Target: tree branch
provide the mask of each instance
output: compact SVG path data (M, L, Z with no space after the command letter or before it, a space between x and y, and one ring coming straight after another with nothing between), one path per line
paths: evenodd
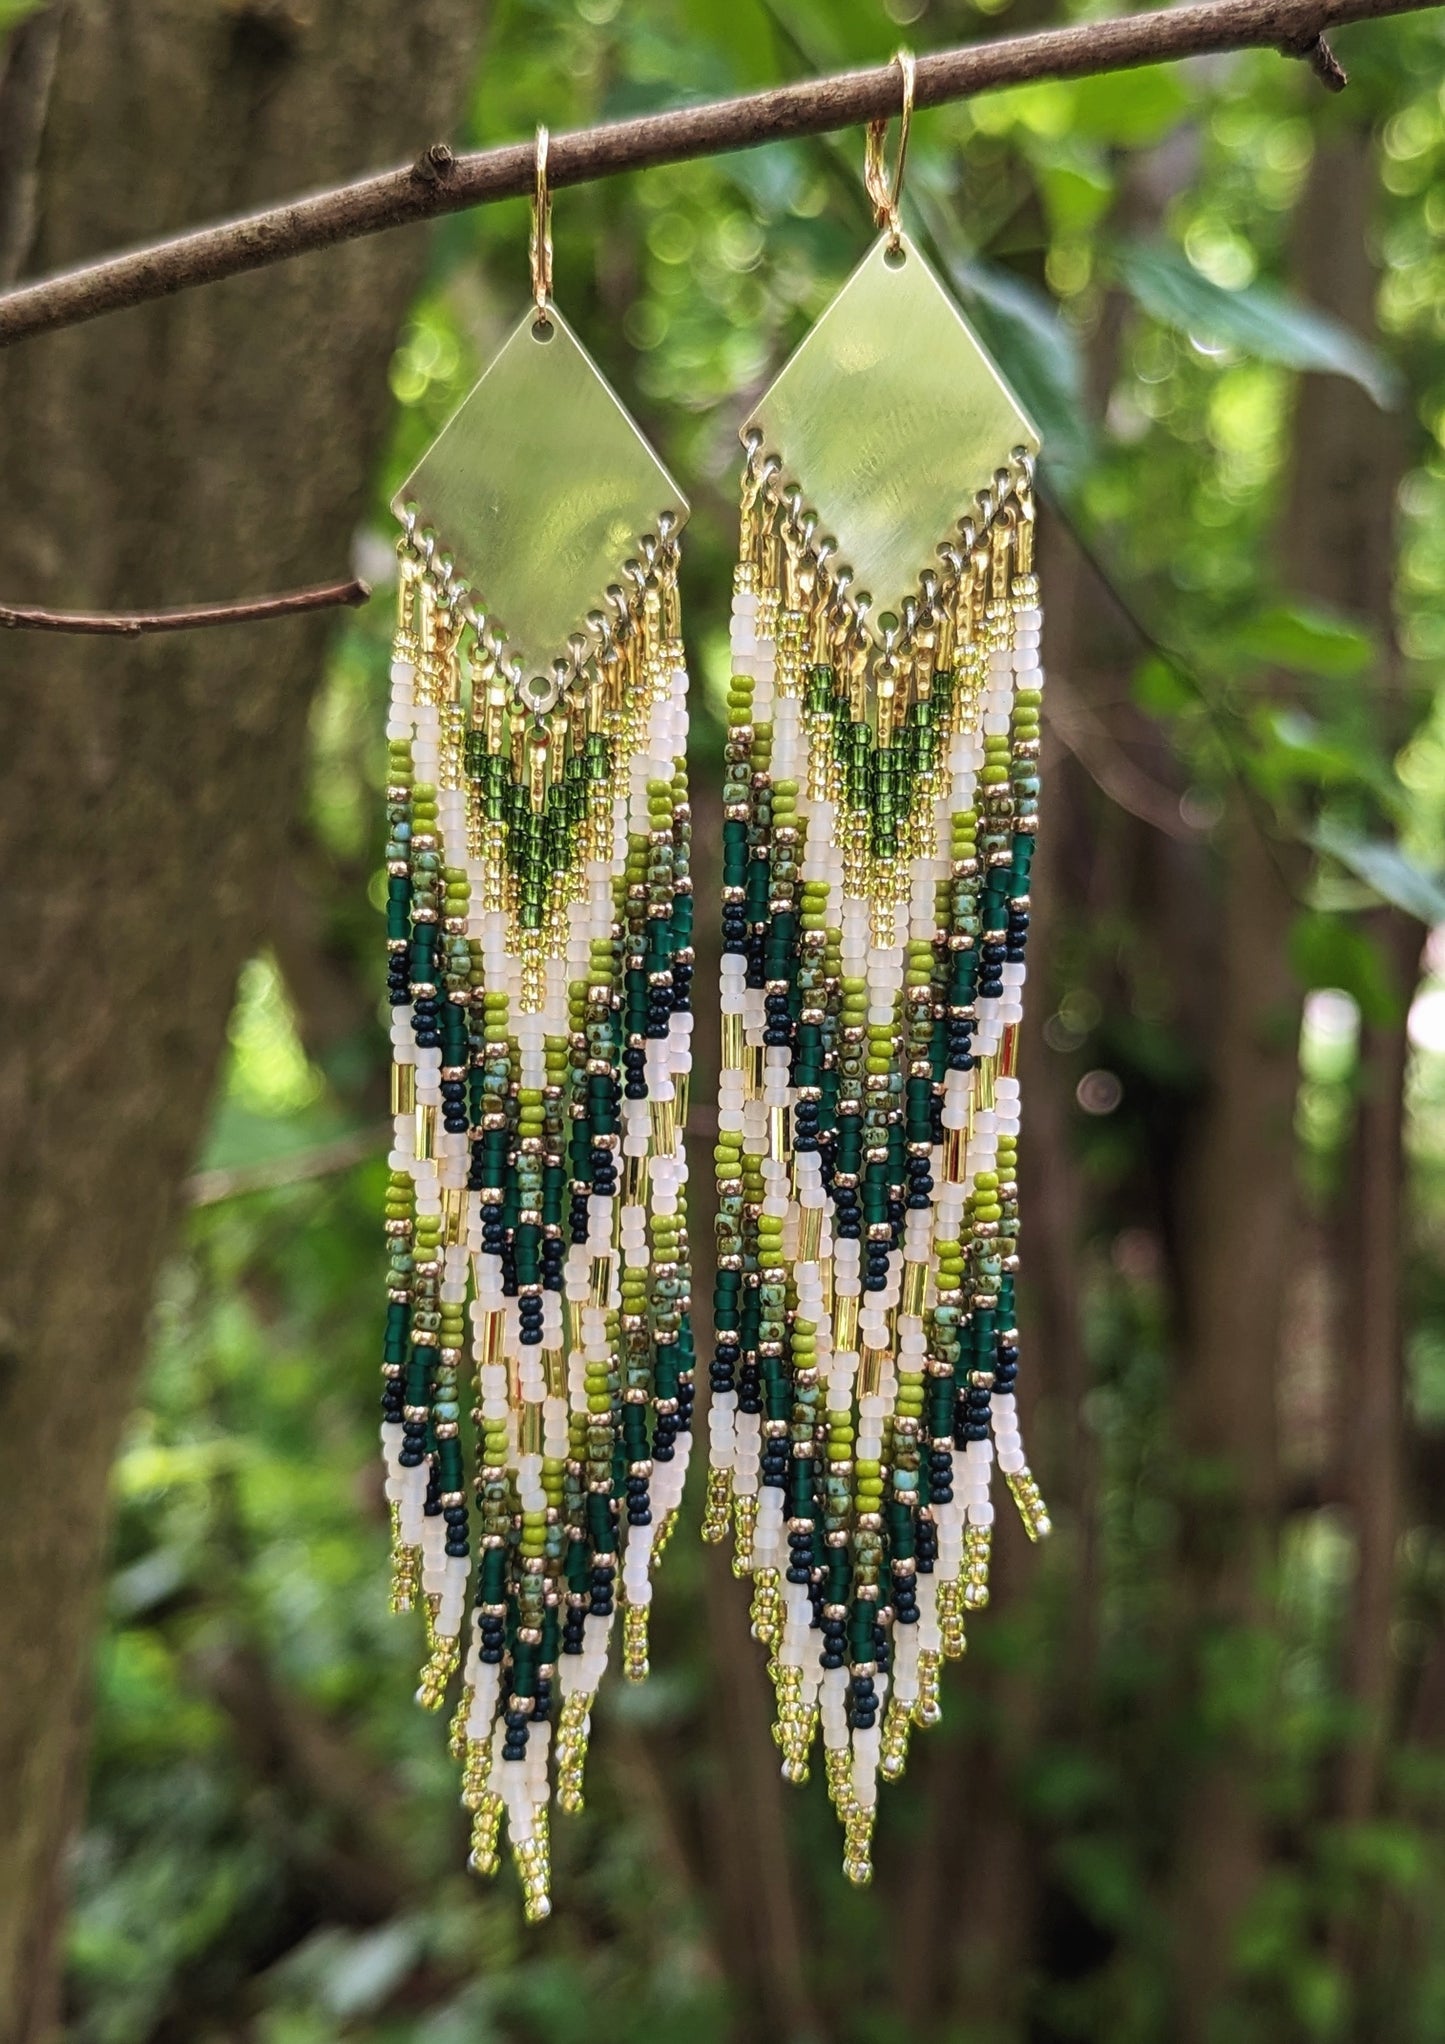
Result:
M93 613L52 611L33 607L0 606L0 629L49 631L72 634L130 636L268 619L331 607L356 607L368 601L371 592L367 583L354 579L259 598L205 606L146 612Z
M457 156L444 144L433 145L415 163L88 265L0 295L0 346L379 231L531 192L534 178L534 147L525 143ZM926 108L1024 82L1091 75L1204 54L1267 46L1308 62L1326 84L1338 90L1344 77L1323 40L1325 32L1354 21L1421 10L1439 0L1199 0L1192 4L1012 37L921 56L916 65L915 105ZM548 176L554 189L629 171L850 127L897 111L900 89L898 68L891 64L551 137Z

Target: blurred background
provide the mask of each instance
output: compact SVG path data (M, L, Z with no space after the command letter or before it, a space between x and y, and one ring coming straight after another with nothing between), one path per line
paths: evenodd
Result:
M1427 13L1341 32L1346 94L1269 52L1009 91L917 118L904 214L1042 428L1049 724L1024 1078L1024 1313L1033 1456L1057 1529L1045 1550L1004 1529L993 1598L880 1820L875 1887L851 1892L821 1784L783 1785L742 1591L688 1521L662 1569L649 1684L610 1683L597 1716L586 1815L555 1825L554 1920L525 1931L513 1878L472 1880L444 1725L413 1706L419 1639L387 1610L386 1522L375 1457L386 1087L379 821L392 539L385 501L527 303L526 206L504 203L32 343L0 360L6 598L119 604L214 599L343 572L350 552L378 593L357 617L118 647L6 644L3 730L19 1005L3 1028L9 1287L0 1289L9 1446L0 1647L15 1678L0 1724L14 2039L101 2044L724 2044L902 2044L1438 2039L1445 2019L1445 1006L1445 33ZM93 5L37 10L0 0L0 242L11 277L412 155L438 134L469 147L626 115L1096 11L1037 0L418 0L417 7ZM565 190L556 197L557 297L693 499L685 556L703 989L710 984L738 420L869 243L857 134ZM704 1016L695 1147L695 1262L708 1273L712 1019Z

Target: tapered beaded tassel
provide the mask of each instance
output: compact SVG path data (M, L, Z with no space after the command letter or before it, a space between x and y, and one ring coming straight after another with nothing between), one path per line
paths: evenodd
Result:
M852 1880L868 1880L877 1782L903 1773L910 1728L937 1720L941 1661L963 1652L965 1613L986 1604L996 1462L1034 1539L1049 1525L1021 1446L1016 1402L1019 1088L1017 1056L1038 791L1041 611L1034 563L1033 430L898 221L872 130L869 183L885 233L747 423L726 756L716 1295L707 1536L734 1538L735 1568L753 1577L753 1631L769 1648L785 1775L804 1779L818 1730Z
M389 726L388 935L395 1125L386 1225L390 1249L382 1430L395 1534L395 1606L422 1605L429 1641L419 1700L437 1710L461 1672L452 1736L473 1821L472 1866L493 1872L504 1816L530 1918L548 1914L548 1796L579 1809L590 1716L620 1606L624 1672L645 1676L651 1571L680 1502L690 1437L693 1362L683 1140L692 1017L686 678L680 641L677 534L687 507L550 301L544 130L533 246L535 307L400 493L399 599ZM464 1454L470 1394L474 1463L469 1490Z

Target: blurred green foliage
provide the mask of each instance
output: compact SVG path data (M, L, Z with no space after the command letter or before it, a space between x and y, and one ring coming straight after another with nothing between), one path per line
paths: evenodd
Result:
M721 2040L748 2011L708 1882L704 1811L718 1790L717 1653L695 1612L705 1572L690 1534L668 1555L651 1685L606 1696L588 1814L557 1833L559 1915L542 1934L523 1933L509 1880L490 1892L470 1881L443 1726L414 1710L415 1636L385 1613L385 1520L373 1459L380 1163L307 1179L308 1156L381 1115L380 941L365 891L377 859L386 604L378 601L338 642L315 722L311 815L318 936L350 1001L347 1024L312 1030L271 953L247 968L207 1156L212 1196L260 1168L282 1181L198 1207L159 1304L149 1393L116 1475L120 1527L99 1667L92 1811L75 1863L69 2022L77 2044L244 2038L270 2044ZM1306 70L1267 53L1015 90L918 118L910 167L909 216L1045 430L1053 508L1085 538L1139 622L1117 704L1146 716L1179 765L1182 825L1207 840L1240 781L1275 831L1317 853L1289 954L1307 1003L1296 1132L1313 1212L1340 1195L1362 1026L1397 1022L1402 1000L1360 909L1381 898L1445 921L1445 35L1428 16L1350 32L1348 103L1326 102ZM1321 1789L1344 1729L1336 1669L1350 1541L1329 1506L1290 1517L1272 1632L1221 1635L1192 1694L1171 1680L1179 1520L1215 1474L1181 1467L1171 1440L1170 1282L1149 1224L1150 1117L1184 1098L1196 1078L1148 935L1122 897L1101 897L1100 913L1057 933L1045 1042L1072 1072L1116 1074L1110 1113L1076 1112L1069 1130L1089 1191L1081 1306L1093 1380L1081 1414L1053 1412L1045 1474L1082 1426L1096 1464L1095 1495L1025 1592L999 1598L903 1788L886 1799L879 1890L846 1892L817 1784L788 1805L815 1964L806 1999L836 2044L901 2041L893 1960L915 1854L940 1853L964 1915L980 1870L928 1831L927 1798L961 1764L999 1778L1038 1876L1046 1935L1021 1956L1014 2013L960 1999L940 2034L957 2044L1013 2039L1161 2039L1170 1941L1158 1878L1192 1765L1221 1738L1268 1741L1270 1822L1287 1844L1246 1924L1227 2035L1246 2044L1361 2036L1360 1972L1319 1931L1328 1918L1405 1924L1380 1946L1400 2044L1445 2026L1445 1750L1405 1740L1393 1751L1389 1818L1350 1827L1321 1820ZM695 772L717 764L739 418L868 243L857 135L669 168L557 195L557 297L694 497L683 572L696 695ZM805 0L495 0L466 144L588 123L943 43L1035 21L1020 6L903 0L875 9ZM1399 507L1398 625L1405 707L1392 727L1378 706L1385 649L1356 621L1287 596L1271 548L1299 369L1335 371L1388 405L1411 450ZM397 427L362 550L385 564L388 494L458 401L526 301L526 208L506 203L442 223L430 276L390 366ZM1285 276L1288 229L1319 136L1367 117L1379 120L1379 347L1292 297ZM1422 1456L1445 1423L1445 983L1420 992L1409 1086L1411 1425ZM1417 1662L1445 1604L1445 1546L1425 1524L1410 1533L1395 1651ZM1097 1543L1092 1690L1066 1710L1071 1572L1084 1539ZM1316 1339L1303 1306L1287 1364L1308 1385ZM1053 1705L1020 1724L1009 1704L1025 1680ZM1118 322L1108 387L1095 384L1101 329ZM1324 1423L1302 1392L1295 1451Z

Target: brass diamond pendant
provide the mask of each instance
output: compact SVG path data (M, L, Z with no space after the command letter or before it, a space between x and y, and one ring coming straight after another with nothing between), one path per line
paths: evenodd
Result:
M670 512L678 529L689 515L686 501L565 319L550 305L544 323L530 310L392 502L398 518L414 512L420 529L432 532L487 615L488 632L506 639L505 657L527 676L547 674L623 574L643 538Z
M818 530L836 536L839 562L852 569L854 590L871 596L871 620L899 611L971 505L974 492L987 487L1020 447L1036 455L1040 436L939 279L906 234L895 249L881 236L765 394L741 430L762 432L765 454L780 458L783 485L796 481L819 520Z

